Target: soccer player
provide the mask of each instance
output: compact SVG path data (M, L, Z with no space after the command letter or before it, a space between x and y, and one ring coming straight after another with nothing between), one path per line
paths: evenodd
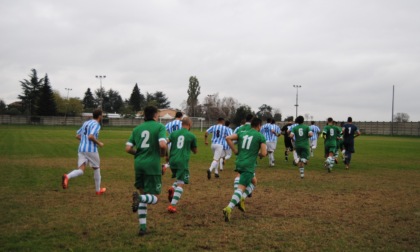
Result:
M171 147L169 161L172 173L172 178L176 178L176 180L173 184L168 191L168 199L171 204L168 208L168 212L173 213L177 212L176 206L179 201L184 190L184 185L189 183L190 177L189 168L189 164L190 154L192 151L195 155L197 152L197 141L195 135L190 132L190 129L192 125L191 119L185 116L182 120L182 128L179 130L173 132L169 135L168 142L171 143Z
M219 170L222 171L223 171L225 162L226 161L230 159L232 155L232 152L231 148L227 145L226 140L223 145L223 150L221 158L219 164ZM230 125L230 121L228 120L225 121L225 127L226 125L228 132L229 130L228 135L232 135L233 134L233 130L229 127Z
M281 135L281 131L280 127L276 124L275 119L272 119L271 122L271 131L274 135L274 143L272 147L273 150L272 155L272 163L274 167L275 160L274 155L275 149L276 151L278 137Z
M282 133L284 136L284 140L285 150L284 155L285 153L285 161L288 161L288 153L291 151L293 151L293 147L291 139L289 136L288 129L292 124L292 121L288 121L281 129Z
M272 126L271 122L272 120L271 118L267 118L267 122L261 127L260 131L264 136L266 140L267 150L268 155L269 159L269 165L270 167L274 166L274 154L273 154L275 147L275 135L272 131Z
M175 119L172 121L167 123L165 126L166 131L170 134L174 131L178 130L182 128L182 121L181 121L183 116L182 112L177 111L175 115ZM169 151L171 147L169 143L166 154L166 160L170 159L169 158L169 156L168 151ZM168 162L165 164L168 165Z
M311 121L311 124L310 129L313 133L312 137L310 139L310 147L311 157L315 156L314 155L314 151L317 147L317 141L319 136L321 132L320 128L317 125L316 126L314 121Z
M327 124L324 128L322 133L324 140L324 147L325 147L324 151L326 159L324 166L327 168L328 172L331 172L335 162L335 160L334 156L336 152L337 146L337 138L339 138L341 132L338 129L338 128L333 125L333 120L331 117L327 119Z
M306 165L309 159L310 154L310 150L309 139L313 136L313 132L311 130L309 126L303 124L304 120L303 116L298 116L295 121L299 124L293 128L291 134L290 132L290 137L295 139L295 149L298 156L298 165L300 173L300 176L303 180L304 176L304 165Z
M265 137L260 132L262 121L258 117L251 120L251 129L246 131L240 131L236 134L226 137L228 144L232 149L233 153L237 154L236 163L235 161L236 166L235 170L240 174L239 183L237 188L234 192L228 205L223 210L224 217L226 222L230 221L232 209L239 204L239 210L245 211L244 197L243 195L248 186L252 186L252 181L255 176L256 161L258 156L263 157L267 155L267 149ZM238 140L238 147L236 148L233 142L234 140Z
M295 147L295 141L294 137L290 137L293 150L292 152L293 156L293 165L297 166L297 165L299 161L298 155L297 155ZM287 134L290 136L291 131L292 133L293 128L297 126L298 124L296 120L298 119L296 118L295 117L295 122L291 125L289 126L287 130Z
M342 130L344 140L343 140L345 152L345 163L346 169L349 169L350 164L353 152L354 153L355 153L354 142L354 138L355 138L361 135L360 131L357 126L352 123L352 117L348 117L347 122L343 127Z
M146 234L146 230L147 208L148 204L155 204L159 201L157 195L161 194L162 182L162 172L160 164L160 159L164 156L167 146L165 125L157 122L158 118L158 109L154 106L147 106L144 110L144 116L145 122L135 127L131 135L126 144L126 152L134 156L135 181L134 185L139 191L133 192L133 199L132 208L133 212L138 212L139 220L139 235L142 236Z
M211 180L211 174L214 169L215 171L215 178L219 178L218 169L219 163L222 156L223 150L223 146L226 142L225 137L231 132L224 124L224 118L218 118L217 124L212 126L206 130L205 135L205 145L208 145L208 140L207 142L208 134L212 134L212 137L211 142L212 140L211 148L213 152L213 160L208 170L207 171L207 178Z
M98 138L99 132L101 127L100 123L102 119L102 110L98 109L93 111L93 118L83 123L83 124L76 134L76 138L80 140L78 151L78 169L73 170L69 173L62 176L62 185L63 189L67 189L69 180L76 177L83 175L85 170L86 166L89 165L93 168L94 172L94 176L96 195L101 195L106 192L106 188L101 188L100 158L99 156L98 147L103 147L104 145Z

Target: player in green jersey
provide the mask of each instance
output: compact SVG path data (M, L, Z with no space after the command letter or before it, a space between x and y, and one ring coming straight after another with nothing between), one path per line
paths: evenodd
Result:
M235 161L236 166L235 171L237 171L240 175L238 187L234 192L228 206L223 209L224 218L227 223L230 219L232 209L239 204L239 208L243 211L245 210L244 201L245 199L243 195L248 186L253 186L252 181L255 176L256 161L258 156L263 157L267 155L267 149L265 137L260 132L262 121L258 117L251 120L251 129L243 131L240 130L235 134L226 137L226 141L231 148L233 153L237 154L236 163ZM234 143L237 139L237 149Z
M326 159L325 164L324 166L327 168L328 172L331 172L335 162L335 160L334 156L336 152L337 146L337 140L340 136L341 132L338 127L334 126L333 124L333 120L331 117L327 119L327 124L324 128L322 134L324 139L325 155Z
M161 183L162 173L160 162L165 153L167 147L166 138L166 131L165 126L157 122L158 118L158 111L156 107L152 106L147 106L144 110L144 114L145 122L135 127L128 141L127 141L125 149L127 153L134 155L135 182L134 186L139 190L140 194L137 191L133 193L133 199L132 208L133 212L138 212L140 226L139 231L140 237L146 233L147 204L156 204L158 200L157 195L161 194L162 181Z
M298 116L295 121L299 124L293 128L290 134L290 138L295 139L295 148L298 158L298 165L300 173L300 176L303 180L304 176L304 165L308 162L310 155L310 148L309 139L313 136L313 132L310 129L308 125L303 124L304 120L303 116Z
M168 208L168 212L173 213L177 212L176 206L183 192L184 185L189 183L190 176L189 169L189 164L190 154L192 151L195 155L197 152L197 141L195 135L189 131L192 125L191 119L185 116L182 120L182 128L178 130L171 133L168 138L168 144L171 143L171 147L170 151L169 162L172 173L172 178L176 178L176 180L173 184L168 191L168 199L171 204Z

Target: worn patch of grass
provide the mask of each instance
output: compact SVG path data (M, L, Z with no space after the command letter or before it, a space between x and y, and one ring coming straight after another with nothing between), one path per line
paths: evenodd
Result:
M297 168L284 161L282 138L278 144L275 167L268 167L268 159L259 160L257 169L258 185L252 197L246 200L247 213L234 209L231 222L225 224L221 209L226 206L233 192L234 158L228 162L219 179L207 180L206 173L212 158L210 147L203 144L203 132L194 131L199 141L199 153L193 156L190 164L191 184L186 187L178 206L178 214L169 214L166 210L168 205L165 190L157 204L148 208L148 226L150 234L144 237L137 237L137 216L131 212L131 194L133 190L133 158L124 152L125 143L132 128L106 128L101 131L100 138L106 144L101 153L103 187L107 187L107 193L99 198L94 193L93 171L87 169L84 175L70 181L69 190L61 190L61 175L74 169L77 164L77 142L74 137L77 127L26 127L0 126L0 216L0 251L131 251L180 251L203 250L227 251L231 250L290 251L414 251L420 248L420 173L420 138L362 136L356 139L356 153L353 157L351 169L347 172L340 162L329 175L323 168L322 141L305 171L305 179L300 179ZM163 177L165 188L172 184L169 173Z

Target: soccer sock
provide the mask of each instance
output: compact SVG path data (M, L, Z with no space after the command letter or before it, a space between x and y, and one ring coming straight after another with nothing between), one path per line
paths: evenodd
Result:
M240 201L242 193L243 193L242 190L238 189L236 189L233 194L231 200L228 205L229 208L233 209Z
M139 196L140 200L141 203L152 204L156 204L158 200L159 199L155 196L150 194L144 194L146 195L141 195Z
M213 170L214 169L216 168L217 170L218 162L217 161L213 160L209 169L211 173Z
M238 188L240 177L235 177L234 182L234 190L237 190Z
M300 167L302 168L299 168L301 177L303 177L304 173L304 167Z
M223 170L223 159L221 159L220 158L219 163L220 170Z
M177 182L174 182L172 186L172 188L176 189L177 187Z
M80 176L84 174L83 170L79 169L76 169L74 170L68 174L67 175L68 179L74 178Z
M140 229L145 230L146 230L146 226L147 210L147 204L145 203L139 203L138 212L139 223Z
M171 202L171 205L174 206L178 203L179 199L180 199L183 192L183 188L181 187L177 187L174 193L174 195Z
M246 188L244 192L242 193L242 197L245 198L247 198L249 194L250 194L254 191L255 187L254 184L250 183Z
M349 165L351 161L352 155L352 153L350 152L348 153L347 154L347 163L345 164Z
M99 192L100 191L101 179L100 168L96 169L94 169L94 174L95 186L96 192Z
M293 151L293 154L294 160L297 160L298 158L297 152L295 151Z

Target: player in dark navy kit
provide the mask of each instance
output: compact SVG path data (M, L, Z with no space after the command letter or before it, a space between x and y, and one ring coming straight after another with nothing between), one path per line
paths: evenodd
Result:
M347 123L343 125L342 129L343 137L343 141L345 152L345 158L344 162L346 166L346 169L349 169L349 166L351 161L352 155L355 151L354 144L354 138L358 137L361 133L357 126L352 123L352 117L348 117Z

